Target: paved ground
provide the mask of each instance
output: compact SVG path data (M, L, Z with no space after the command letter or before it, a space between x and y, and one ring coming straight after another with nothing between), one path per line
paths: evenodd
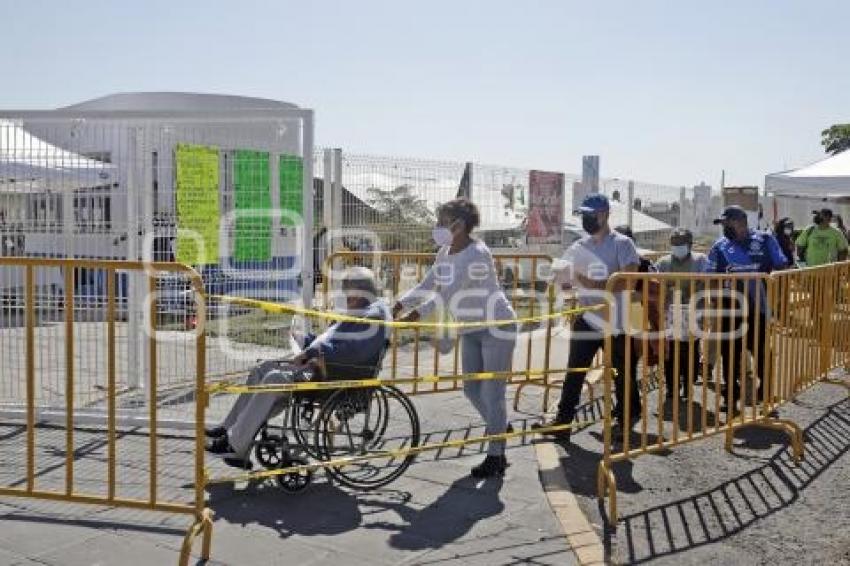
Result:
M850 519L850 407L841 389L822 384L780 411L806 429L807 460L797 468L790 459L783 436L756 430L739 433L734 456L724 453L720 436L617 466L621 520L614 530L604 530L595 491L595 473L601 450L600 426L577 433L571 446L556 448L554 463L545 467L546 484L566 483L593 525L610 563L708 564L850 564L850 540L843 527ZM286 495L273 484L210 486L209 501L217 513L212 551L214 564L477 564L573 564L577 560L541 488L533 446L515 441L508 452L512 465L504 482L472 482L467 470L481 459L476 446L424 454L400 480L380 491L359 494L328 483L321 473L313 488L299 495ZM175 561L187 519L179 516L4 498L0 500L0 564L170 564ZM480 434L479 420L461 394L418 396L415 401L430 442ZM180 437L164 440L159 450L163 473L162 497L189 500L191 442ZM125 433L119 443L119 494L144 497L148 444L143 436ZM95 492L105 476L105 441L102 432L79 430L76 436L77 486ZM64 436L62 429L41 429L38 436L37 462L40 487L63 489ZM0 431L0 480L5 486L21 481L24 458L21 426L1 426ZM522 407L534 414L539 408L539 390L528 389ZM177 413L191 406L191 395L167 400ZM566 356L565 343L552 348L558 366ZM432 359L423 354L419 361L422 374L430 373ZM401 352L399 362L409 376L410 352ZM514 366L524 368L525 349L521 343ZM515 428L525 427L524 414L513 414ZM213 476L226 470L216 462ZM555 338L566 343L565 332Z
M273 484L246 485L220 484L209 488L209 503L216 513L212 558L214 564L355 564L536 564L569 565L576 561L541 489L533 446L515 441L509 451L511 465L504 481L474 482L468 475L468 469L482 458L477 446L424 454L403 477L383 490L366 493L349 492L327 482L322 473L312 488L298 495L287 495ZM5 498L0 501L0 564L34 564L65 565L174 563L188 518L143 512ZM461 393L416 397L428 443L482 433L477 420ZM119 493L145 497L147 440L129 433L119 440ZM167 439L159 451L164 471L162 496L186 500L191 450L189 439ZM97 491L97 479L105 474L105 444L101 433L77 431L77 485L89 491ZM61 489L64 430L40 429L38 435L37 465L39 486ZM24 455L21 449L22 427L5 426L0 429L0 446L5 457L0 462L0 474L5 485L20 481ZM219 462L211 462L213 476L227 471ZM533 406L536 392L530 391L526 403ZM514 426L526 426L520 417Z
M824 383L802 394L797 401L780 409L780 416L794 420L805 431L806 457L799 467L793 464L785 435L757 429L740 430L735 439L734 455L724 452L722 435L616 465L620 519L615 529L603 529L603 511L596 497L596 467L600 459L600 427L590 428L574 436L572 445L558 448L568 483L604 543L607 559L614 563L691 564L850 564L850 540L846 528L850 519L850 404L844 390Z

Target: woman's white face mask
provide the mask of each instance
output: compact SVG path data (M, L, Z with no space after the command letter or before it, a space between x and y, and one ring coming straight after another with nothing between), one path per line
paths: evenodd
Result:
M793 228L791 227L788 227L784 228L784 234L785 234L789 236L793 235Z
M451 244L454 237L451 227L455 225L457 221L453 221L447 226L437 226L432 229L432 238L438 246L443 247Z

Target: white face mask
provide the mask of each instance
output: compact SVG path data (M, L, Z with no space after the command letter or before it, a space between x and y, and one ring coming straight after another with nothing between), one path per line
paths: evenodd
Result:
M438 246L443 247L451 244L454 236L450 228L455 223L453 222L448 226L450 227L438 226L434 227L432 231L432 238Z
M793 228L784 228L784 232L785 234L790 236L793 235Z
M684 259L690 252L689 245L675 245L671 247L671 254L677 259Z

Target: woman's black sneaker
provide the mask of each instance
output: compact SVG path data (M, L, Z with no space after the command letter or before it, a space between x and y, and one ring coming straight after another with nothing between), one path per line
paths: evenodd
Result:
M504 475L507 465L506 456L494 456L488 455L481 464L472 468L471 475L475 478L480 479Z

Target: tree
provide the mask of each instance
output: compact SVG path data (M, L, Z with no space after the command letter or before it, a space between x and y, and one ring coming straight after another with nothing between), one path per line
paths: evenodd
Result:
M821 132L822 138L821 144L824 146L826 152L831 155L837 154L850 148L850 123L843 124L835 124Z
M431 230L436 220L435 214L424 199L418 197L411 185L402 185L390 190L372 188L368 189L368 204L374 208L380 216L379 222L372 225L372 230L380 237L384 250L401 250L416 251L433 249L434 244L431 240Z

